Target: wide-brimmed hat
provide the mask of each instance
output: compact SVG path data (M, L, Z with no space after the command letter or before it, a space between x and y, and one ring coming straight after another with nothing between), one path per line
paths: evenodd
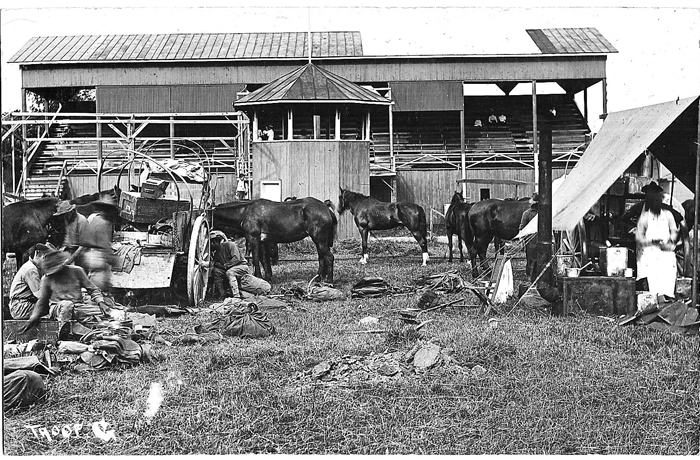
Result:
M222 231L216 230L210 232L210 239L214 240L215 239L221 239L224 241L228 240L226 236Z
M529 201L530 204L535 204L539 202L539 195L536 191L535 193L533 193Z
M641 191L645 193L663 193L664 189L658 185L655 181L653 181L648 184L642 187Z
M55 250L47 253L41 262L41 267L45 275L51 275L61 270L67 263L70 257L69 253L62 251Z
M67 200L59 202L56 212L52 215L57 216L62 215L72 211L76 208L76 204L72 204L68 201Z

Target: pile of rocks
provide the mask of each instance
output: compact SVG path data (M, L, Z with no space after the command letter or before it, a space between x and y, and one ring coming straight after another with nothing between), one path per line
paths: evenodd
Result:
M468 374L477 377L486 373L486 369L477 365L471 369L465 368L456 363L452 355L454 351L450 348L445 348L433 342L419 342L408 351L373 353L367 356L347 355L330 360L324 361L305 371L299 373L296 379L335 383L353 383L373 381L391 381L427 373L434 369Z

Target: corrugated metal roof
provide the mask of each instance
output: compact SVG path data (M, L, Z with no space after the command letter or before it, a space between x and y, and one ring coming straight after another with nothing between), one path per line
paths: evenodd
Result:
M7 62L14 63L43 63L152 60L164 61L261 58L303 58L308 56L307 32L285 32L281 33L168 34L148 35L93 35L33 37ZM360 31L340 31L336 32L312 32L312 57L335 57L362 56L362 43Z
M374 92L336 75L313 64L309 63L277 79L236 101L235 106L267 104L279 102L307 102L316 101L346 103L390 104L389 100Z
M596 28L558 28L554 29L527 29L527 32L543 54L597 53L616 53L618 52L611 43L600 34Z

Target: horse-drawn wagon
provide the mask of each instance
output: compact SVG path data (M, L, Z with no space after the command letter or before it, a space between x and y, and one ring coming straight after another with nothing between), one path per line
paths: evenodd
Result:
M115 263L112 268L112 287L118 292L124 292L129 297L149 292L153 289L167 289L169 293L177 295L186 285L186 295L189 306L197 306L206 296L211 257L209 232L211 227L210 181L211 175L207 168L208 162L174 164L157 160L141 152L131 151L133 157L125 166L132 168L135 161L149 162L150 178L171 179L174 186L174 194L159 196L164 194L168 184L160 180L141 184L140 191L121 191L119 199L120 216L123 224L121 230L114 232ZM181 199L180 185L184 185L189 195L188 199ZM148 184L165 185L150 188ZM201 188L193 192L193 187ZM120 172L117 187L121 178Z

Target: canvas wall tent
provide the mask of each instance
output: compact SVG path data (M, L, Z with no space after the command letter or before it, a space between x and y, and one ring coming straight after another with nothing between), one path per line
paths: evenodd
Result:
M699 139L698 113L700 96L692 97L608 114L600 130L582 157L559 188L552 195L552 230L557 231L572 230L595 203L638 157L647 149L688 188L695 190L695 164ZM533 219L519 236L537 232L537 219Z

